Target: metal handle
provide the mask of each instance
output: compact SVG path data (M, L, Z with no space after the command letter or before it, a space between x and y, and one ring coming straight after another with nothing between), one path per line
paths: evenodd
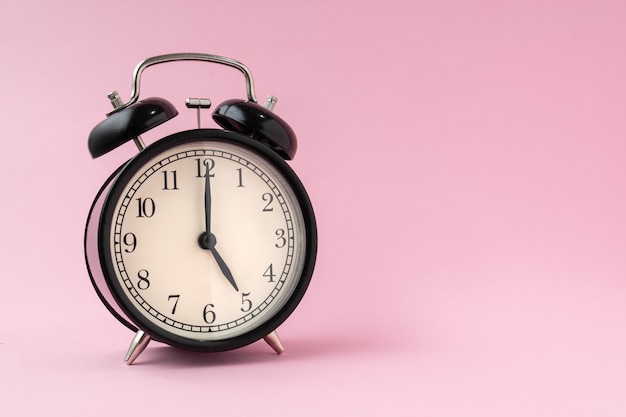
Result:
M128 102L121 105L107 115L117 112L133 104L138 100L140 91L140 78L142 73L147 67L158 64L175 61L201 61L221 64L235 68L242 72L245 77L248 101L257 103L252 75L248 68L240 62L230 58L215 55L194 53L175 53L156 56L145 60L139 63L136 67L133 74L133 83L131 91L131 96Z

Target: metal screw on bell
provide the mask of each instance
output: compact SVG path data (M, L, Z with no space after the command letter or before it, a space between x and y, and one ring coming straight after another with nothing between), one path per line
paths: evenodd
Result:
M276 96L270 95L269 95L264 105L264 108L270 111L274 111L273 110L277 101L278 100Z
M123 102L120 97L117 91L113 91L107 95L114 109L116 109L122 106Z

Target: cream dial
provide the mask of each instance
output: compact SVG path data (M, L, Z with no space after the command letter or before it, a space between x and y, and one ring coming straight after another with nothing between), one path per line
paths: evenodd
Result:
M285 304L294 291L303 269L306 247L306 231L300 206L285 177L271 164L254 152L236 144L222 141L200 140L170 147L145 162L125 184L114 207L109 234L109 248L116 280L128 301L141 316L155 327L184 338L201 341L222 340L240 335L268 320ZM214 245L211 250L206 246L208 222Z

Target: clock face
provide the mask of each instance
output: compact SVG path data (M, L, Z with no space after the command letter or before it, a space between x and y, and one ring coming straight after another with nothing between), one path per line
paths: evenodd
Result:
M154 338L186 347L203 349L212 343L235 338L256 339L273 330L295 307L307 286L311 273L303 273L314 249L310 248L312 213L308 199L291 171L277 166L257 150L253 150L243 141L226 141L206 133L183 140L171 140L165 144L144 150L120 176L104 211L101 248L112 291L117 301L138 326L153 334Z

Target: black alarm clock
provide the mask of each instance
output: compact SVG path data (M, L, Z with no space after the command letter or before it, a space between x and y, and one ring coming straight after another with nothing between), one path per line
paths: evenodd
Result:
M308 287L314 268L317 249L317 231L313 209L306 191L298 177L286 162L294 157L298 143L293 130L272 111L277 98L271 96L263 107L257 103L252 76L248 68L238 61L215 55L182 53L157 56L143 61L135 68L130 101L123 103L116 92L108 94L115 109L91 131L88 141L89 151L95 159L132 139L140 152L114 172L97 194L88 216L84 240L87 268L98 296L111 313L136 334L124 360L130 365L151 340L190 350L211 352L235 349L263 339L279 354L284 351L276 330L296 308ZM247 100L232 99L216 107L212 118L223 129L193 129L176 133L145 146L140 135L177 115L175 106L163 98L139 99L140 76L145 68L160 63L191 60L226 65L242 71L246 81ZM210 100L189 98L185 104L199 113L210 106Z

